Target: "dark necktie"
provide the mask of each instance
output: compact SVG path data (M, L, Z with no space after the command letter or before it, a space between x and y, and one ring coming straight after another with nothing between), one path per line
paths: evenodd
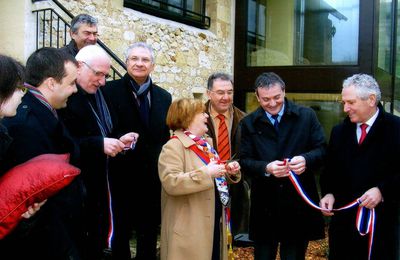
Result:
M218 153L221 160L229 160L230 156L229 136L227 126L225 120L225 116L221 114L220 114L216 117L218 117L220 121L218 131L218 143L217 145L218 149Z
M278 131L279 120L278 122L278 120L279 114L275 114L277 115L271 115L271 116L274 120L274 124L273 125L276 131Z
M366 130L368 126L367 124L361 124L360 127L361 131L361 135L359 141L359 145L361 145L361 144L364 140L367 134Z
M138 97L140 103L139 108L141 118L147 127L149 126L149 112L150 110L149 105L149 101L147 96L148 92L149 91L144 91L146 92L141 93Z

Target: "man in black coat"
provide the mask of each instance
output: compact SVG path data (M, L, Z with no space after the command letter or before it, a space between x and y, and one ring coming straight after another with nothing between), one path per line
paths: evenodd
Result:
M118 126L115 133L137 132L140 136L134 150L127 151L125 155L118 156L111 161L111 186L114 196L114 207L116 216L115 235L113 246L113 255L120 259L130 259L129 245L132 229L136 230L137 246L136 259L152 260L156 258L157 235L159 231L161 208L161 186L157 170L158 159L162 146L166 143L170 136L166 121L166 115L172 99L170 93L153 83L150 74L154 68L154 53L150 46L142 42L138 42L128 47L126 54L127 74L121 79L107 83L104 93L114 107L117 116Z
M245 117L241 122L240 162L244 172L252 176L250 220L250 239L255 242L255 260L275 259L278 247L280 243L280 256L284 259L304 259L309 240L324 238L324 226L322 214L306 204L298 194L289 179L289 170L293 171L297 176L301 184L313 201L318 201L318 194L314 177L315 171L322 164L326 144L323 130L313 110L305 107L299 106L285 99L285 84L279 76L274 73L270 72L261 74L256 80L255 85L256 96L260 106L257 110Z
M75 83L77 72L77 64L74 58L53 48L43 48L36 51L28 58L26 66L27 72L26 80L29 90L23 98L15 117L4 119L4 124L8 129L13 141L9 148L2 167L6 170L41 154L52 153L58 154L69 153L71 163L76 165L79 155L79 150L61 121L60 122L55 109L65 107L68 97L73 93L77 91ZM28 220L22 222L19 226L25 225L24 229L17 229L18 234L12 234L1 242L1 259L83 259L82 254L84 238L84 234L81 223L84 194L84 188L79 175L73 182L52 197L48 198L46 202L36 214Z
M98 34L98 30L97 26L98 20L95 18L87 14L79 14L71 20L70 34L71 40L68 45L67 45L59 49L75 57L79 51L81 49L86 46L91 45L95 45L97 41Z
M349 115L342 123L334 127L331 133L326 167L321 177L322 198L320 203L325 215L332 216L329 233L329 259L368 259L370 235L362 236L358 233L355 223L358 207L333 213L331 209L341 207L359 198L360 206L370 209L375 209L376 219L371 259L400 259L395 254L395 249L399 247L398 233L400 172L398 165L398 157L400 153L400 118L385 112L380 104L381 96L380 88L374 78L365 74L356 74L346 79L343 84L342 97L344 112Z
M107 53L98 46L91 45L82 48L75 57L79 64L78 68L77 85L78 91L69 98L66 108L58 111L60 117L80 147L81 153L80 163L81 173L87 192L87 198L85 206L85 226L88 236L87 259L101 259L110 253L113 230L112 194L109 188L109 181L108 168L109 158L115 156L137 138L137 134L132 133L126 134L118 139L112 134L115 123L112 119L113 115L111 107L105 101L101 89L109 75L111 61Z

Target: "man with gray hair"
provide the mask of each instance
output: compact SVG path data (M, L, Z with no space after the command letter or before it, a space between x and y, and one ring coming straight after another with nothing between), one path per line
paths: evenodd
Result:
M381 92L378 84L372 76L364 74L356 74L346 79L343 84L342 93L342 99L344 111L348 115L343 122L332 129L328 150L326 167L321 177L321 187L323 197L320 202L324 215L332 216L329 233L329 259L399 259L399 255L395 253L395 249L399 247L398 233L400 172L398 165L400 150L400 118L384 111L384 107L380 104ZM360 236L355 225L359 207L363 207L375 211L375 223L373 228L367 236ZM332 209L341 207L357 199L359 206L353 208L333 213Z
M112 160L111 168L113 177L112 188L116 191L114 199L117 220L115 230L115 242L113 246L113 255L120 259L131 259L129 242L133 228L136 232L137 243L136 260L156 260L157 236L161 219L161 185L158 175L158 158L162 147L169 139L169 129L166 123L166 117L172 98L168 92L154 83L150 75L155 66L154 53L152 47L143 42L137 42L127 48L126 57L127 72L122 79L108 82L104 93L110 100L116 111L118 124L117 132L137 132L140 136L135 149L127 152L125 156L118 156Z
M95 18L87 14L80 14L75 17L71 20L70 34L71 40L69 44L60 49L70 54L75 57L80 49L86 46L91 45L95 45L97 41L98 33L98 27L97 29L98 20Z
M112 193L110 189L108 168L109 158L115 156L126 148L131 146L131 143L137 139L138 135L134 133L118 135L114 131L115 125L112 108L106 101L102 93L101 87L105 85L106 80L109 76L111 62L109 56L99 46L91 45L82 48L75 57L79 64L78 69L77 84L78 92L70 97L66 108L59 111L60 117L81 148L80 166L84 183L86 187L87 195L85 206L85 222L88 239L88 245L86 249L87 259L102 259L111 253L114 221L112 207Z

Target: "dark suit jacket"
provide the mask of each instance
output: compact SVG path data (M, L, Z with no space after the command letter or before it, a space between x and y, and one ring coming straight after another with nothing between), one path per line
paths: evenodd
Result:
M394 228L395 219L398 212L400 177L400 171L398 167L398 160L400 152L400 120L397 116L384 112L383 107L379 106L380 110L377 118L361 145L357 142L356 129L357 125L346 118L344 122L334 127L331 133L326 166L321 178L321 187L323 196L328 193L332 193L335 198L335 208L340 207L359 197L371 188L378 187L385 201L376 207L376 239L374 243L375 247L373 251L378 259L395 259L383 255L393 250L392 241L388 236ZM354 224L356 216L356 209L336 212L332 218L330 230L334 232L339 236L331 239L351 240L350 236L338 231L342 227L356 232ZM355 246L353 252L367 252L368 237L362 237L357 234L354 239L364 239L363 248L358 248L355 241L347 241ZM385 245L379 244L380 241L385 241ZM347 255L349 252L338 252Z
M76 257L73 259L80 259L81 241L84 237L81 227L81 222L84 191L80 176L78 175L72 183L55 195L47 200L46 204L40 209L34 217L20 223L30 228L23 234L16 234L3 244L6 248L0 252L6 255L8 251L13 259L22 259L17 256L29 258L35 257L39 259L65 259L69 257ZM15 117L4 119L3 123L8 129L13 140L7 152L2 168L2 172L14 166L24 162L40 154L51 153L59 154L64 153L71 153L71 163L76 164L79 154L79 150L62 123L36 98L28 92L23 98Z
M261 107L244 118L241 123L240 163L244 171L253 177L251 189L250 238L255 241L270 240L311 239L318 239L324 237L323 226L323 221L321 213L307 205L298 194L288 178L265 177L265 166L272 161L302 155L306 161L306 171L298 176L302 186L314 202L318 203L319 198L314 177L315 171L321 165L325 152L326 141L323 130L312 109L296 105L289 101L285 100L285 110L279 125L279 135Z
M113 186L124 197L128 197L133 196L134 202L132 206L137 208L144 207L153 209L147 214L159 214L160 207L161 187L158 175L158 158L162 147L169 139L170 134L166 122L166 117L172 98L168 92L155 84L152 84L150 92L151 98L150 118L149 129L141 122L137 102L132 92L132 87L130 83L131 77L127 74L121 79L108 82L104 91L105 94L115 109L118 125L115 130L117 134L121 135L128 132L137 132L139 136L135 149L126 153L126 155L120 155L111 162Z

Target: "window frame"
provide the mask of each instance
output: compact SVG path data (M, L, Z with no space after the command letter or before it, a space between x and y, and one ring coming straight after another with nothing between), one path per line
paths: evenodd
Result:
M187 0L182 0L183 7L176 6L168 3L167 0L153 0L153 2L157 2L160 6L158 7L144 1L140 0L124 0L123 5L128 8L166 19L172 20L178 22L193 26L202 29L209 29L211 24L211 18L205 15L206 9L206 0L193 0L196 1L200 1L201 7L201 13L194 12L187 9ZM174 12L168 9L171 7L181 11L181 13Z

